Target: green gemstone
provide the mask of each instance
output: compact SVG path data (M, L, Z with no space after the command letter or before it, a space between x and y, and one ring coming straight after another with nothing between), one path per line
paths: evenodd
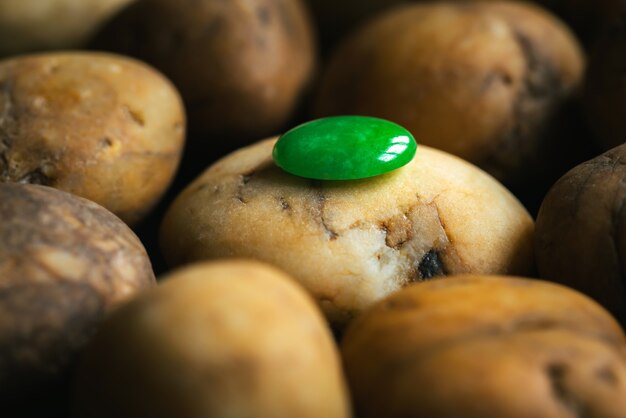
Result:
M366 178L386 173L401 167L411 161L415 154L417 145L411 133L399 125L383 119L361 116L335 116L311 121L296 127L282 135L275 144L273 151L274 162L285 171L302 177L325 180L345 180Z

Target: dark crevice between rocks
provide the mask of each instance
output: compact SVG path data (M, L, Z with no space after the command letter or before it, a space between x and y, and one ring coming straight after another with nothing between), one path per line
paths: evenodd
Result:
M550 383L555 400L565 407L571 413L572 417L579 418L589 418L592 416L589 413L588 408L569 389L566 382L566 376L568 372L567 366L565 364L557 363L547 365L545 372Z
M0 97L4 102L4 108L0 117L0 180L6 180L9 176L9 163L7 153L11 147L10 134L7 132L9 123L15 119L14 112L13 83L6 81L0 84Z
M46 175L42 172L41 168L37 168L29 172L24 175L17 180L18 183L29 184L42 185L47 186L51 185L55 180Z
M611 213L611 230L610 230L613 255L615 261L619 279L612 282L615 289L621 289L621 293L622 299L621 304L626 303L626 287L624 282L625 274L623 266L623 261L620 254L623 254L622 248L624 244L622 241L622 225L626 208L626 197L622 196L620 201L615 206ZM626 183L626 176L624 176L621 181ZM619 196L617 192L614 195Z

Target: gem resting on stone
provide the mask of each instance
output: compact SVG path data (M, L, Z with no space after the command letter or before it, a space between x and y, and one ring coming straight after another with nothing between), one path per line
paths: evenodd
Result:
M294 175L313 179L328 180L346 180L366 178L386 173L403 166L412 160L415 154L417 145L411 133L399 125L383 119L363 116L335 116L307 122L288 131L279 138L273 149L273 159L277 166Z

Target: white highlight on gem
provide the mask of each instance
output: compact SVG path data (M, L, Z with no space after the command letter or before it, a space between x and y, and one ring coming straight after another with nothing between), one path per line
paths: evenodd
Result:
M378 157L378 160L385 162L389 162L401 154L407 149L410 142L409 137L403 135L395 137L391 140L392 145L387 149L385 153Z

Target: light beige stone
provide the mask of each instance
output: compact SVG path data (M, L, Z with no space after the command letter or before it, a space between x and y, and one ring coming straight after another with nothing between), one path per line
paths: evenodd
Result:
M231 257L249 257L272 263L294 276L314 295L333 322L343 323L378 299L410 283L434 276L468 272L510 274L529 274L533 269L532 247L533 221L521 204L500 184L481 170L454 156L420 145L415 158L407 166L382 176L356 181L314 181L287 174L274 165L271 156L274 140L270 139L240 150L217 162L183 191L170 208L163 222L160 239L164 255L173 266L198 260Z

